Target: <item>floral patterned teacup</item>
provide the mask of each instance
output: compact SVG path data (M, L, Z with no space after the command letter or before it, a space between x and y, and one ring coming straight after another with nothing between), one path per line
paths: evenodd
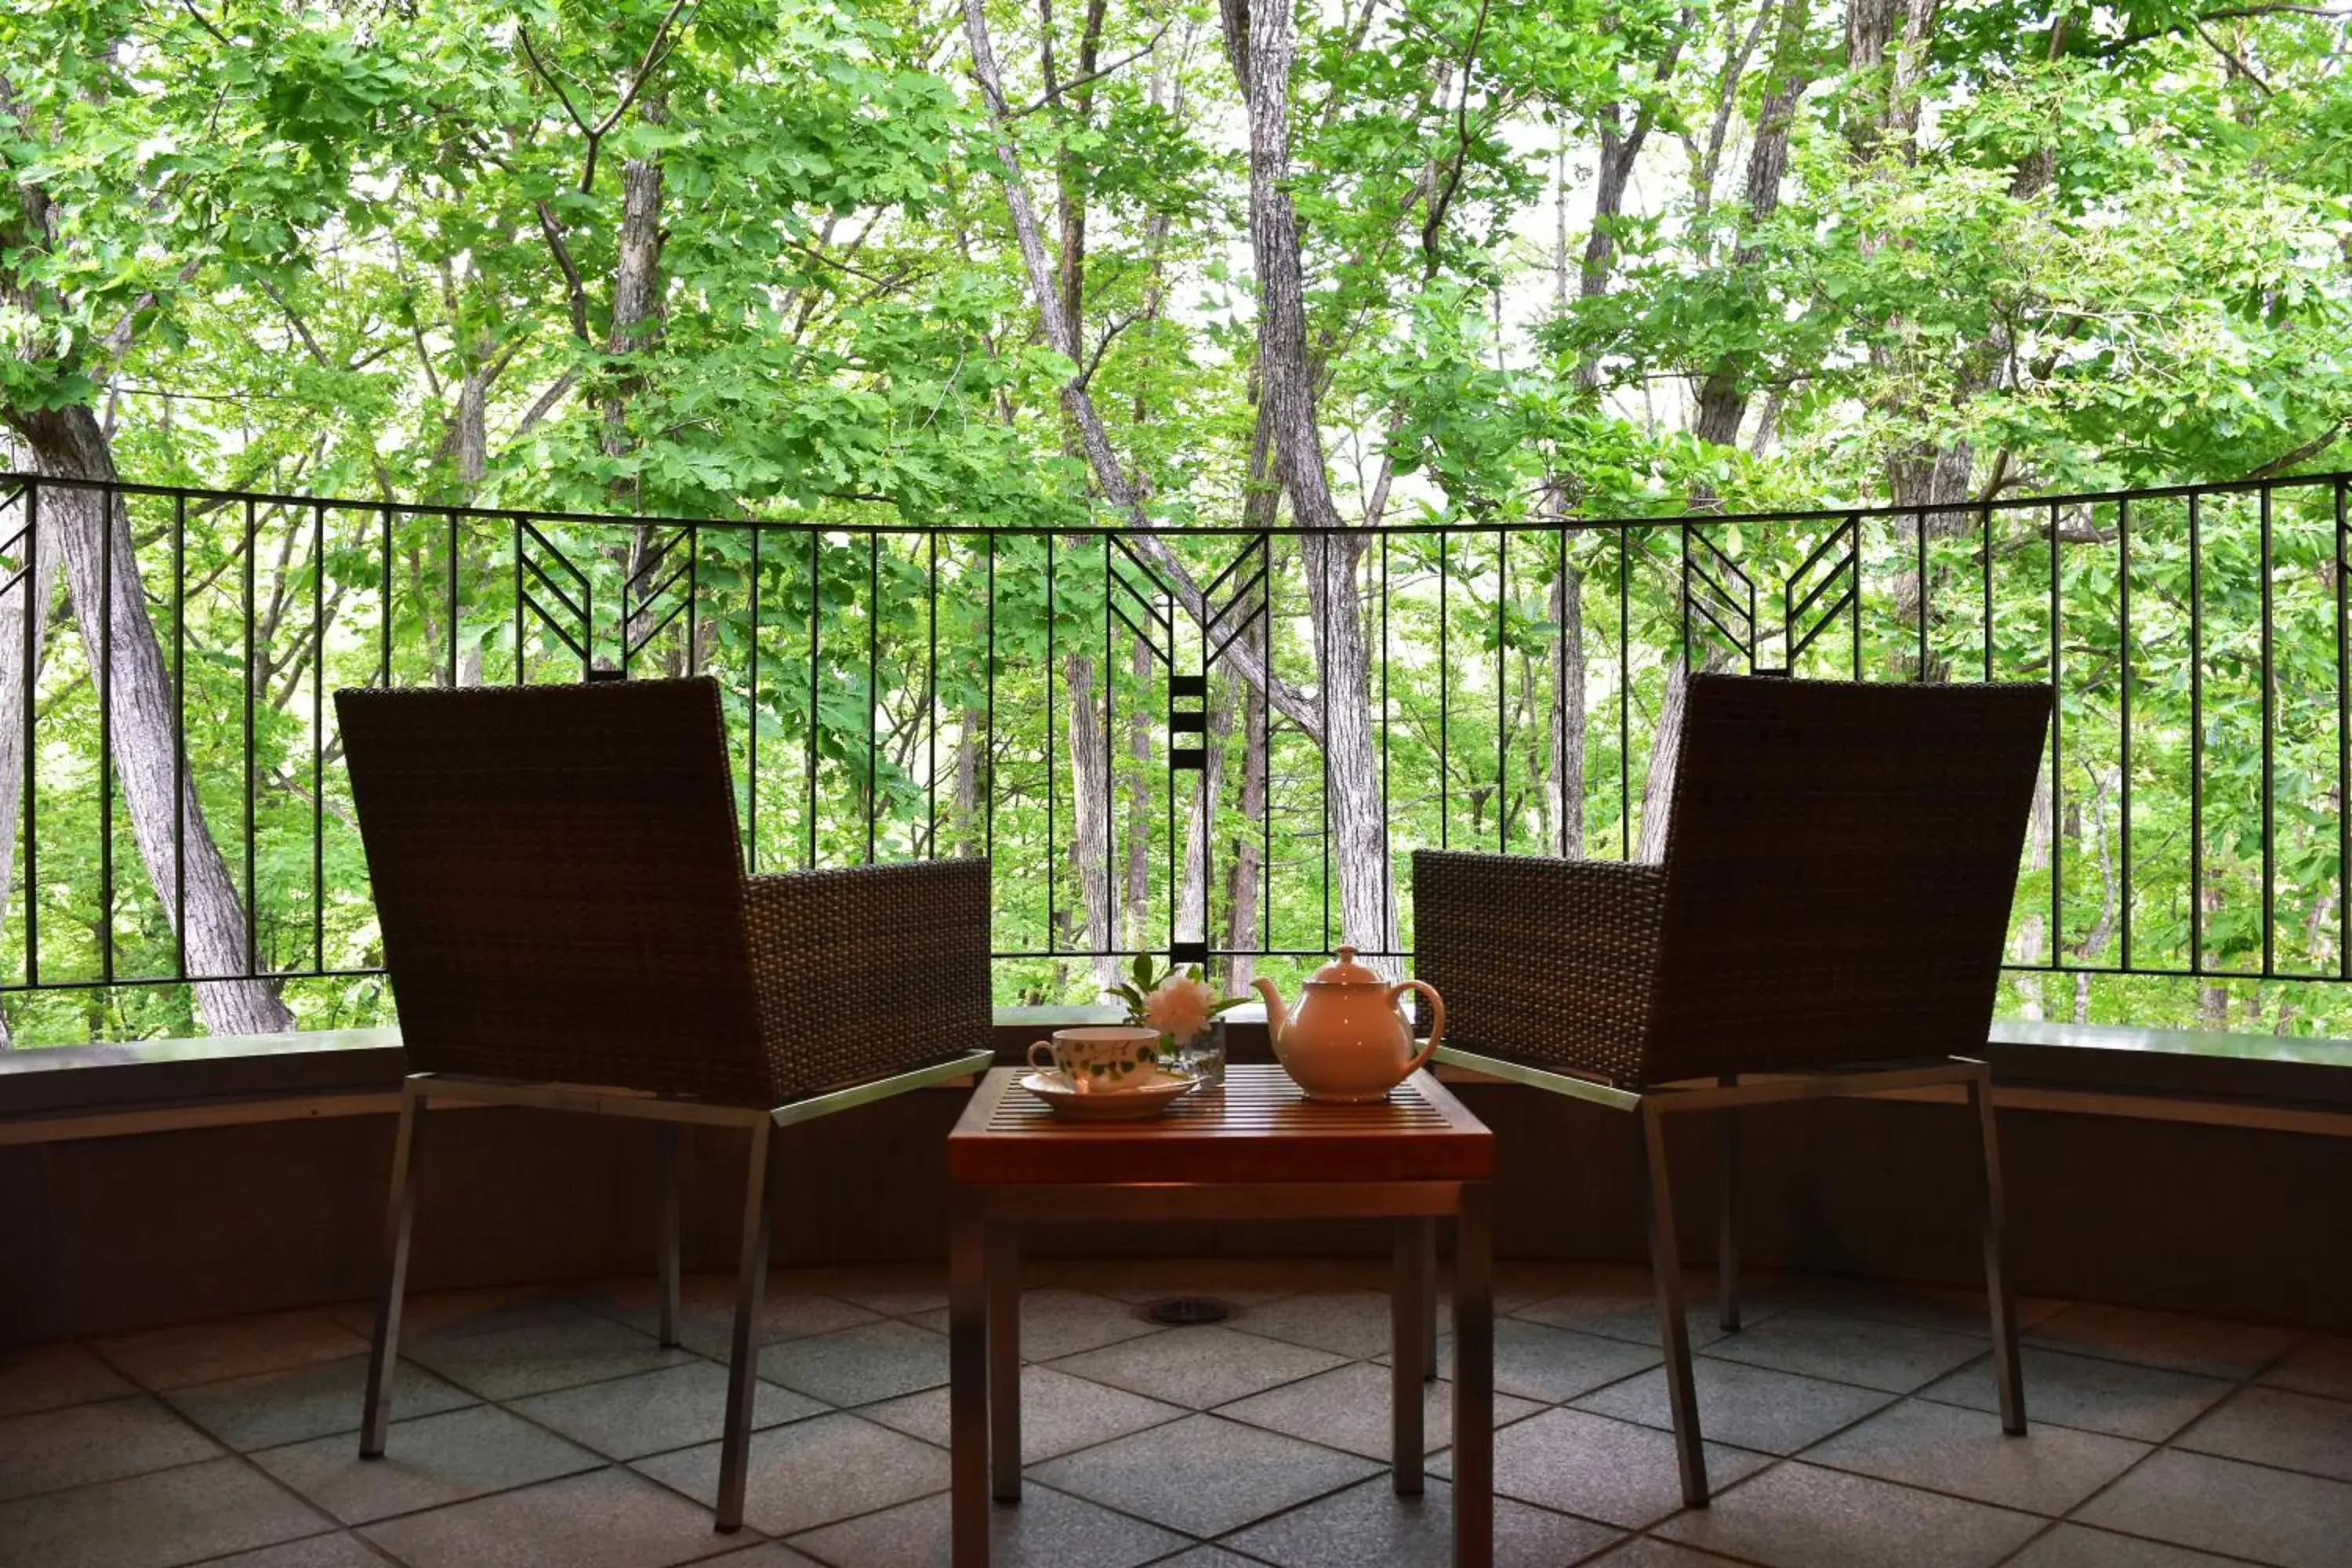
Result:
M1119 1092L1153 1080L1156 1073L1160 1034L1152 1028L1124 1026L1079 1026L1055 1030L1050 1041L1036 1041L1029 1047L1028 1059L1032 1068L1060 1072L1077 1092Z

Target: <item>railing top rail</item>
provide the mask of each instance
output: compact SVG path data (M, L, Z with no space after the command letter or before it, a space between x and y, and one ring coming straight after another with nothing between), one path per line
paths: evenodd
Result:
M2352 486L2352 469L2320 473L2207 481L2158 487L1969 500L1940 503L1845 505L1780 510L1721 511L1688 510L1610 516L1563 514L1495 522L1402 522L1318 528L1287 522L1275 525L1213 524L1170 526L881 522L586 512L555 509L441 504L167 485L14 471L0 472L0 486L83 489L202 503L327 509L407 518L467 519L504 523L566 523L729 530L793 535L834 533L1063 538L1105 534L1171 538L1304 536L1326 532L1359 537L1452 535L1489 536L1512 533L1631 530L1656 526L1788 523L2037 511L2204 496Z

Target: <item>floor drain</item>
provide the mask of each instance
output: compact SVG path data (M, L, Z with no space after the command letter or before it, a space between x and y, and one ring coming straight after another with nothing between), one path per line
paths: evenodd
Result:
M1198 1297L1177 1297L1159 1300L1149 1303L1141 1310L1141 1316L1150 1321L1167 1326L1197 1326L1223 1322L1232 1315L1232 1308L1228 1303L1213 1298Z

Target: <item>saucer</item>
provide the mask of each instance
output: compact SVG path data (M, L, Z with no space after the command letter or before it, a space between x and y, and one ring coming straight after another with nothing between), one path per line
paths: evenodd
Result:
M1076 1120L1097 1121L1139 1120L1157 1115L1170 1104L1200 1088L1200 1079L1159 1069L1151 1079L1126 1089L1080 1093L1072 1089L1067 1079L1058 1071L1034 1070L1019 1079L1020 1086L1060 1115Z

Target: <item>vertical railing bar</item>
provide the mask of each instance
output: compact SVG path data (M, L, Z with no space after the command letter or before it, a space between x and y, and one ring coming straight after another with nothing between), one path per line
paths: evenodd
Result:
M99 691L100 900L100 968L103 980L110 984L114 977L114 866L112 827L113 791L112 768L112 677L113 609L112 538L115 506L127 504L110 484L100 490L100 642L98 652ZM28 705L34 699L29 685L24 696ZM26 601L30 615L30 591Z
M1982 539L1982 582L1983 602L1982 626L1983 654L1983 679L1990 684L1993 679L1994 659L1994 563L1992 540L1992 506L1988 502L1981 510Z
M1751 677L1757 673L1757 652L1760 638L1760 629L1758 620L1758 595L1755 578L1743 568L1740 574L1747 591L1746 649L1747 653L1748 672Z
M1058 952L1055 915L1056 869L1055 841L1055 813L1057 788L1054 733L1056 705L1055 677L1056 536L1049 531L1045 536L1046 595L1045 600L1045 700L1043 725L1043 752L1046 787L1046 852L1045 867L1045 950L1049 955Z
M1864 541L1863 514L1858 510L1850 514L1848 523L1850 545L1846 564L1851 590L1848 598L1850 637L1850 679L1858 681L1863 678L1862 635L1861 610L1864 586Z
M686 610L688 649L687 669L689 675L700 674L700 654L698 630L699 529L690 525L687 530L688 568L688 600Z
M1507 854L1508 823L1507 715L1508 673L1507 654L1508 615L1508 531L1499 529L1496 531L1497 552L1497 683L1496 704L1497 727L1496 748L1497 765L1496 803L1499 853Z
M2117 499L2119 666L2119 756L2121 812L2119 827L2120 897L2119 925L2121 968L2132 969L2133 923L2132 805L2133 763L2132 706L2134 668L2131 616L2130 505L2127 498Z
M759 733L761 699L760 683L761 558L763 530L755 524L750 531L750 560L748 595L749 626L746 793L746 875L759 875L759 831L758 786L760 769Z
M1916 592L1918 651L1916 680L1921 683L1927 681L1930 663L1928 608L1927 542L1927 513L1923 510L1914 515L1916 541Z
M804 868L815 868L818 839L818 739L820 689L819 661L821 635L819 621L821 600L820 535L814 529L809 532L809 700L806 721L805 769L806 805Z
M1560 813L1554 853L1563 858L1570 858L1570 844L1574 843L1579 852L1572 858L1581 858L1581 776L1577 801L1569 801L1565 779L1557 773L1566 755L1567 735L1558 732L1552 736L1549 764L1554 770ZM1556 530L1556 589L1560 600L1562 615L1555 628L1553 667L1555 692L1554 714L1564 720L1568 651L1566 647L1568 577L1566 568L1566 529ZM1580 635L1579 652L1580 656L1581 606L1580 600L1577 620ZM1570 823L1575 823L1574 838L1570 837Z
M245 522L243 576L244 652L243 673L243 806L245 897L245 968L248 975L257 973L257 916L256 764L256 694L255 689L257 530L254 500L247 498L244 508ZM455 642L453 621L452 633L453 672Z
M1618 674L1621 860L1631 861L1630 804L1630 593L1629 530L1622 526L1616 531L1619 559Z
M2338 787L2336 793L2338 832L2338 978L2352 979L2352 595L2347 595L2347 482L2339 477L2334 487L2334 530L2336 652Z
M986 588L985 593L987 656L985 698L986 710L983 749L987 768L987 792L984 803L984 854L992 861L993 847L994 763L996 759L994 728L997 664L996 643L996 559L994 533L983 534L986 566Z
M2063 967L2061 957L2063 942L2063 711L2061 578L2059 557L2060 506L2053 501L2049 508L2048 551L2049 578L2049 666L2053 697L2051 729L2051 941L2047 967L2055 972Z
M1450 574L1449 535L1441 531L1438 536L1439 556L1438 587L1439 611L1440 742L1440 849L1450 848L1450 671L1448 588Z
M878 801L878 626L880 615L878 590L879 532L869 530L869 574L866 616L868 629L868 661L866 689L868 714L868 742L866 799L866 825L865 863L871 865L876 860Z
M25 974L26 986L38 985L38 908L37 801L36 727L37 700L37 633L48 610L39 593L40 575L37 571L40 483L28 480L25 490L26 568L23 584L26 596L22 639L23 685L22 740L23 743L23 845L26 949ZM183 937L181 968L184 973L184 941ZM178 511L184 527L184 501Z
M185 890L184 855L187 785L185 732L185 641L186 584L185 562L186 496L175 494L173 546L173 830L174 972L181 980L186 979Z
M510 518L512 547L512 586L514 597L514 665L513 684L519 687L526 684L525 646L526 633L523 551L524 547L523 521L519 513Z
M314 504L312 607L312 647L313 680L311 725L312 865L313 969L324 971L324 837L325 804L323 784L324 727L326 669L323 580L325 568L326 510L323 502ZM518 685L521 668L520 639L517 653Z
M1104 725L1103 739L1104 884L1106 892L1106 925L1102 933L1106 949L1118 949L1124 933L1119 920L1123 879L1116 853L1115 778L1118 763L1115 738L1117 663L1113 655L1113 610L1111 597L1111 535L1107 530L1102 536L1103 660Z
M1275 675L1274 595L1276 574L1273 546L1269 542L1264 587L1264 612L1262 626L1263 665L1269 689L1265 701L1260 702L1260 751L1264 770L1264 786L1261 791L1261 848L1259 911L1261 952L1271 949L1271 892L1272 872L1271 838L1273 772L1271 752L1272 686Z
M938 676L938 532L926 532L928 555L927 589L927 658L925 710L927 716L927 815L926 843L928 858L938 859L937 829L937 744L939 726Z
M1393 858L1393 826L1390 744L1391 724L1391 640L1390 621L1391 561L1389 535L1384 531L1380 537L1381 584L1380 626L1381 646L1381 793L1383 813L1382 863L1383 876L1383 942L1399 928L1399 913L1396 905Z
M393 508L387 506L383 509L380 547L379 687L388 689L391 685L393 623L394 615L394 592L393 572ZM183 497L179 512L178 535L184 537L184 500Z
M2261 710L2262 736L2262 905L2263 973L2266 978L2275 975L2275 845L2274 841L2275 788L2275 712L2273 568L2274 536L2273 487L2265 482L2259 490L2261 599L2260 670L2263 686Z
M1691 525L1685 521L1679 525L1681 565L1678 591L1680 619L1681 663L1685 682L1691 671L1691 617L1690 607L1692 567L1690 549ZM1657 763L1654 737L1651 764L1654 770Z
M2190 973L2195 975L2204 972L2203 923L2203 891L2202 775L2203 768L2201 534L2201 492L2192 491L2188 498L2190 716L2190 891L2189 927L2191 935Z
M1203 730L1202 745L1203 765L1194 784L1194 796L1202 814L1199 941L1205 947L1213 947L1211 922L1214 830L1213 798L1208 795L1210 737L1205 717L1211 704L1207 632L1203 625L1201 633ZM1167 768L1168 786L1165 795L1167 846L1165 859L1168 918L1167 933L1171 963L1179 931L1180 888L1177 858L1174 769ZM1176 607L1172 591L1163 584L1162 612L1168 644L1164 675L1168 691L1167 712L1173 713L1173 680L1177 672L1178 654ZM1166 742L1172 763L1173 728L1169 729Z
M460 584L459 574L460 527L457 514L453 509L447 515L448 569L447 574L448 651L447 656L447 686L454 689L458 686L459 649Z
M1315 542L1315 582L1310 593L1310 616L1318 597L1323 613L1316 616L1318 655L1317 677L1318 701L1322 738L1319 749L1321 767L1320 804L1322 823L1320 841L1321 949L1328 952L1332 948L1330 911L1332 863L1331 761L1331 739L1328 671L1330 668L1329 626L1339 610L1339 598L1334 580L1332 557L1339 548L1328 536ZM1352 598L1354 586L1351 570L1349 598Z

